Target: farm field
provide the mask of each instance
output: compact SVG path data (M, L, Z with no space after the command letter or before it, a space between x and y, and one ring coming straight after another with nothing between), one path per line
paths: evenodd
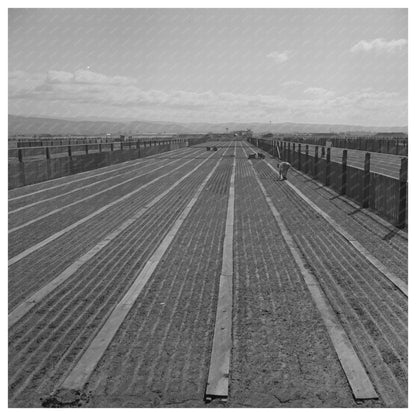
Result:
M278 179L273 158L247 160L247 153L262 151L243 141L214 142L219 151L207 151L205 143L9 191L9 407L407 407L407 234L320 185L293 169L289 171L287 182ZM231 296L232 314L230 357L226 401L204 399L218 324L217 304L223 296L224 255L230 237L232 242ZM396 175L400 166L400 157L372 153L372 169L385 169ZM362 167L363 152L348 150L350 166ZM360 367L369 379L363 388L350 373ZM347 239L317 211L327 213L351 238ZM351 346L355 358L346 362L342 351ZM231 232L229 226L230 206L233 212ZM333 147L332 160L340 157Z

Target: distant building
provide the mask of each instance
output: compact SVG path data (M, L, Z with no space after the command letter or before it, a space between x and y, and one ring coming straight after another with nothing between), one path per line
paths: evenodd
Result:
M380 138L392 138L392 137L396 138L400 138L407 139L408 137L408 135L402 132L382 132L375 134L375 137Z
M252 137L252 131L249 129L245 130L243 130L233 131L232 133L234 137Z
M330 137L337 136L337 134L332 132L328 133L311 133L311 136L314 137Z

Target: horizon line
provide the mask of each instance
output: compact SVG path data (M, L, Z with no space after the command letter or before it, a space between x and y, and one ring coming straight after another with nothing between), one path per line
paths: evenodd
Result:
M113 119L110 118L106 119L93 119L73 117L68 118L56 116L36 115L28 115L12 114L8 113L8 116L28 118L47 119L72 122L72 121L99 122L116 123L114 122L127 123L135 122L152 123L158 123L189 124L204 124L213 125L236 124L263 124L272 126L286 124L313 125L317 126L321 125L332 126L342 126L366 128L404 128L408 129L408 124L404 125L366 125L342 123L318 122L302 122L284 121L280 122L244 121L231 121L221 122L199 121L194 121L150 120L125 118Z

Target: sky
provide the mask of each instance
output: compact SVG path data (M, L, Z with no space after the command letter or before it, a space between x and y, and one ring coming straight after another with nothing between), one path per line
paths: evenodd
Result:
M404 126L408 124L408 20L407 9L9 9L9 88L8 113L14 115L107 120L126 119L183 122L282 122L348 124L371 126Z

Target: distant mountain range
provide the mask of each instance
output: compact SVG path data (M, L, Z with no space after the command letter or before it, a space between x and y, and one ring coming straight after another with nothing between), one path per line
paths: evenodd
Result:
M229 131L250 129L255 133L269 132L276 133L337 133L348 132L353 133L400 132L407 133L407 126L398 126L379 127L330 124L290 123L200 123L183 123L148 121L107 121L45 118L8 115L9 135L27 135L42 134L63 135L67 134L80 135L129 134L164 133L178 134L183 133L224 133L228 127Z

